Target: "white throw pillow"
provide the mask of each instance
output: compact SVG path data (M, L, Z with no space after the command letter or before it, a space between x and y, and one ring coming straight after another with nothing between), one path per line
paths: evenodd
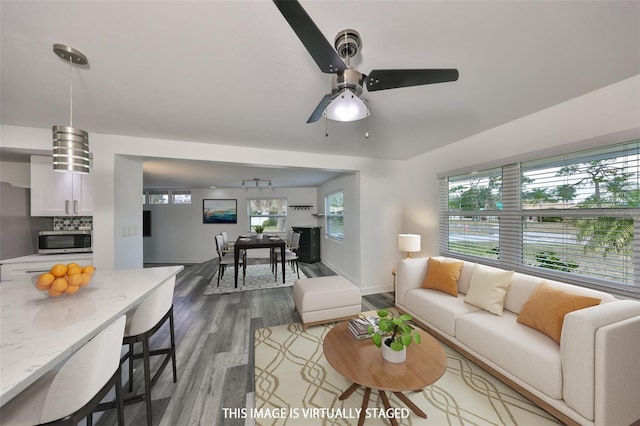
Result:
M506 271L477 264L470 279L469 289L465 297L465 302L497 315L502 316L503 312L503 304L505 296L513 275L515 271Z

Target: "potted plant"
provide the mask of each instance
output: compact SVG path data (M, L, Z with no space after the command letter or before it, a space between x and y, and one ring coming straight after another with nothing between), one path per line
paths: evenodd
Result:
M257 233L257 237L258 239L262 239L263 235L264 227L263 225L256 225L254 228L255 232Z
M373 326L369 326L369 333L372 334L372 340L375 345L382 348L382 355L385 360L394 363L400 363L406 361L406 347L413 342L419 344L421 340L420 335L407 321L412 320L412 315L404 314L394 317L392 313L386 309L381 309L376 312L380 318L378 325L379 331L375 331Z

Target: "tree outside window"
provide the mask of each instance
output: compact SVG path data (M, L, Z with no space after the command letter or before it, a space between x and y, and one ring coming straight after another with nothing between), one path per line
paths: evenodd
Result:
M256 226L261 225L264 227L264 232L286 232L287 204L287 199L249 199L248 204L249 230L254 231Z
M344 211L343 200L344 196L343 191L339 191L329 194L325 198L326 228L326 235L331 238L342 240L344 239Z

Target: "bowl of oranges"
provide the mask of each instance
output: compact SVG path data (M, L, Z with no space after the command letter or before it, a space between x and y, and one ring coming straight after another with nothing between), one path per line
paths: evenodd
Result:
M95 267L91 265L82 266L76 263L71 263L67 264L57 264L51 267L49 271L33 277L33 284L38 291L44 292L50 297L58 297L72 295L79 291L90 283L95 273Z

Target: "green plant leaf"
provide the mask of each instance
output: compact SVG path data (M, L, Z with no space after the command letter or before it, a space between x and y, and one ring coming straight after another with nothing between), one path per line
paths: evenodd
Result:
M401 319L397 317L396 318L392 318L391 320L395 325L402 326L404 323L405 322Z
M379 329L383 331L387 331L387 332L392 330L393 326L391 321L387 319L381 319L378 325Z
M416 344L420 344L421 342L421 338L419 333L418 335L417 331L415 334L414 332L414 340Z
M372 334L374 331L374 329L372 325L369 325L367 330L368 334Z
M379 310L378 311L378 316L382 318L384 318L388 316L389 315L389 311L385 309L381 309Z
M402 328L403 333L410 333L413 329L412 327L406 324L405 323L402 327Z
M377 332L373 334L372 339L373 343L378 347L381 347L382 340L382 336L378 333Z
M411 344L412 340L412 336L409 334L403 334L401 337L401 341L404 346L408 346Z
M390 348L396 351L401 351L404 347L405 346L401 343L397 341L393 341L390 346Z
M400 318L404 321L409 321L413 319L413 317L411 315L407 314L403 314L398 318Z

